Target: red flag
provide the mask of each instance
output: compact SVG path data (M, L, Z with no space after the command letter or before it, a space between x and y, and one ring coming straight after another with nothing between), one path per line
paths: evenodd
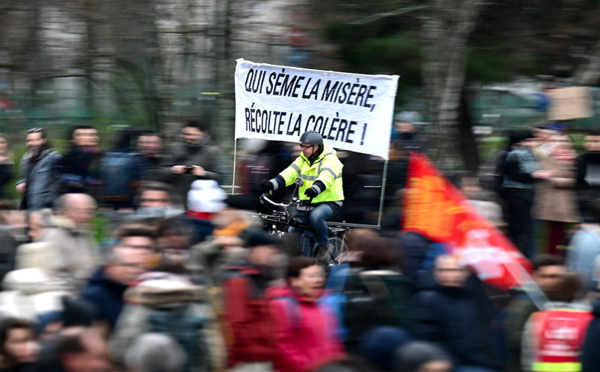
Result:
M460 261L474 270L481 279L492 285L505 289L525 284L530 278L529 273L532 265L510 241L484 218L477 213L475 209L462 194L444 177L424 154L411 153L409 164L408 180L404 203L403 230L413 231L424 235L434 241L445 243L450 253L458 256Z

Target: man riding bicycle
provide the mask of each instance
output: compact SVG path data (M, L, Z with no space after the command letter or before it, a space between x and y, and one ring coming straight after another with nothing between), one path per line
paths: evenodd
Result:
M308 216L299 214L298 218L312 224L316 231L317 248L314 254L320 261L327 261L333 253L333 246L328 243L329 237L326 221L339 212L344 199L342 175L343 165L340 161L335 150L330 146L323 143L323 137L316 131L307 131L300 138L302 154L289 166L273 179L260 181L262 188L266 191L278 190L293 184L296 178L301 178L304 182L299 189L299 199L304 200L310 200L313 208ZM310 247L304 246L304 256L311 256Z

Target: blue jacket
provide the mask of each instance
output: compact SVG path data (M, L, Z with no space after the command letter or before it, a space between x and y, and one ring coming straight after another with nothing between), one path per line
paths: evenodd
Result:
M88 286L82 291L82 298L87 301L95 305L98 310L99 318L108 321L113 330L124 305L123 295L128 286L111 280L105 277L103 268L101 268L90 278Z
M523 148L517 148L509 153L506 159L504 167L504 176L503 187L506 188L531 189L535 189L535 180L531 175L538 170L538 165L534 154L529 149Z

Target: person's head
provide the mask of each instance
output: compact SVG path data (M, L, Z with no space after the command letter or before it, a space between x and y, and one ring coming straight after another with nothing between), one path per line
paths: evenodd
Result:
M302 297L313 298L317 298L325 283L325 274L323 269L319 264L317 260L313 258L303 257L292 257L289 261L287 273L287 281L291 289L298 295Z
M317 156L322 152L323 146L323 137L318 132L312 131L308 131L303 134L300 138L300 148L302 152L306 158L311 159Z
M533 260L534 271L533 272L533 279L543 292L547 294L553 293L558 290L558 284L562 276L566 271L565 261L562 257L551 255L542 255Z
M158 234L155 228L138 222L126 222L118 227L113 234L113 236L117 241L116 245L123 248L130 248L140 250L144 250L150 252L154 250L156 241Z
M247 221L252 218L251 213L257 209L257 200L255 197L246 195L228 195L224 201L226 207L216 213L213 222L216 228L224 228L234 223L237 223L243 221Z
M586 133L586 134L584 138L584 147L587 152L600 152L600 131L596 130L591 130Z
M203 138L207 135L208 129L208 123L202 120L187 120L184 125L181 132L182 138L185 144L188 145L196 146L200 144Z
M311 370L311 372L374 372L378 371L375 367L363 359L355 356L347 356L342 358L331 361L319 366L315 369Z
M514 130L516 131L511 131L509 135L508 150L509 152L513 146L520 146L528 148L534 147L537 143L537 139L534 136L531 130Z
M125 357L125 362L130 371L135 372L184 372L187 359L185 351L179 344L179 343L166 334L152 333L147 333L139 336L127 351Z
M571 270L567 270L561 274L557 282L557 289L550 300L570 303L576 300L578 295L581 288L581 279L580 274L576 271Z
M367 240L360 240L360 242L352 242L352 248L353 252L357 252L357 260L360 265L367 268L392 268L398 265L399 260L393 249L393 242L391 239L379 236L376 233ZM364 234L363 237L366 237L372 234Z
M568 135L556 134L551 136L551 141L553 145L551 154L555 159L562 160L575 160L576 155L571 138Z
M394 371L409 372L450 372L453 366L451 357L442 349L432 343L421 341L413 341L401 347L395 352L394 361Z
M143 155L148 157L152 157L157 155L161 153L163 148L163 142L161 137L158 133L152 132L144 132L139 136L137 141L138 151Z
M68 139L72 145L78 147L93 147L98 146L99 142L99 138L97 129L90 125L85 124L73 125L69 130Z
M464 194L466 198L471 199L477 199L482 189L481 188L479 180L474 173L467 171L456 171L450 174L448 178L452 184Z
M247 259L251 264L262 267L269 267L274 265L274 256L281 252L281 241L277 238L261 230L256 231L251 231L246 238L245 245L248 250L248 254Z
M395 351L412 340L411 336L407 331L397 327L389 326L378 326L367 331L362 337L359 346L358 353L367 360L375 365L382 371L393 371L393 360Z
M151 253L150 250L124 247L118 245L113 247L106 261L104 268L104 274L108 279L121 284L128 285L139 275L144 271L144 265Z
M190 248L191 242L194 232L192 227L186 222L173 218L167 218L160 222L158 233L158 237L156 242L157 250L162 253L163 263L175 267L179 265L188 265L190 258Z
M409 111L405 111L395 115L394 120L394 125L397 131L401 133L412 133L416 132L415 122L419 121L419 113Z
M553 133L553 131L549 129L546 125L539 125L535 127L534 126L533 133L534 137L537 138L540 143L544 143L550 141Z
M600 224L600 198L595 198L597 199L592 199L587 205L587 209L591 216L594 222Z
M57 214L68 218L74 222L76 226L80 227L89 225L90 221L96 216L97 205L94 199L89 195L82 193L68 193L70 194L65 194L58 198L55 203L55 209Z
M28 151L35 151L48 142L46 133L43 128L32 128L27 131L26 136L26 146Z
M435 263L433 270L435 280L441 287L462 287L468 278L469 274L469 270L457 260L456 256L445 254L437 257Z
M27 233L33 242L37 242L40 237L41 232L50 224L52 213L51 209L44 209L42 210L34 211L29 214L28 219L28 223L29 229Z
M91 330L84 328L72 328L64 331L60 334L56 345L57 351L61 364L66 372L103 372L108 370L110 366L107 356L107 346L105 340L97 333Z
M33 325L28 321L15 318L5 318L0 323L0 353L10 364L15 365L25 363L30 363L36 361L37 357L37 343L34 337Z
M139 132L138 130L130 127L126 127L119 130L114 133L114 137L112 151L121 152L128 152L132 150L132 143L133 139L135 139Z
M149 181L142 183L139 192L139 208L147 208L166 207L173 206L173 198L175 193L171 186L162 182Z

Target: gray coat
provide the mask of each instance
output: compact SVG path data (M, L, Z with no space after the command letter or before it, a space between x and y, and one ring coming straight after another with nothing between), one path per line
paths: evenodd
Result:
M21 202L21 209L25 208L31 211L40 209L50 207L60 194L60 188L61 184L60 179L61 175L58 169L58 163L62 157L59 153L51 149L47 149L43 151L41 158L36 163L32 164L31 159L32 153L28 152L23 157L20 164L20 177L16 184L27 183L27 190Z
M182 144L178 144L171 147L171 152L173 164L168 165L170 176L169 182L173 185L176 191L181 198L184 205L187 205L187 194L190 189L192 181L203 178L188 174L174 174L170 173L171 166L176 165L184 165L188 166L195 165L203 167L207 173L204 179L212 179L220 182L221 163L220 165L221 155L220 149L217 146L209 144L206 140L203 144L192 148Z

